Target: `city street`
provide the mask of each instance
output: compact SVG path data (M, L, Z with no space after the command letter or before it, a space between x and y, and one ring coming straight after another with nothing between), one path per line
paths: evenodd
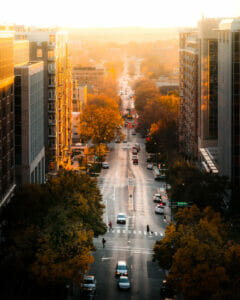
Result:
M113 148L107 159L111 168L102 171L99 181L99 186L103 196L104 203L106 207L104 217L104 221L108 224L110 220L113 224L113 230L107 232L104 237L106 241L105 249L102 245L102 236L98 237L94 242L97 248L96 254L94 252L95 262L91 268L90 274L95 274L97 281L97 299L155 299L159 297L160 283L164 276L164 271L160 269L157 264L152 262L152 251L155 241L163 238L166 225L163 220L163 215L156 215L154 211L155 205L152 199L154 193L158 191L161 186L165 186L164 182L154 180L152 171L146 169L146 156L144 140L131 134L132 130L126 130L128 143L112 144ZM117 281L115 277L115 271L117 260L125 260L129 268L129 276L131 283L131 289L128 291L119 291L117 285ZM132 165L132 159L131 148L136 142L140 144L141 148L139 155L139 165ZM117 224L116 220L118 212L124 212L127 216L127 220L126 225ZM146 227L148 223L150 227L150 233L147 233Z

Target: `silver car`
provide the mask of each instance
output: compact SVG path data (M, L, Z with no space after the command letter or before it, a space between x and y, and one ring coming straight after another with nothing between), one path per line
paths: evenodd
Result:
M87 275L85 276L84 277L83 286L83 290L86 291L90 291L95 292L96 290L96 280L94 276L92 275Z
M119 213L117 216L117 224L126 224L126 215L123 213Z
M118 283L118 287L121 289L124 289L125 290L130 288L130 282L128 277L126 276L120 276Z

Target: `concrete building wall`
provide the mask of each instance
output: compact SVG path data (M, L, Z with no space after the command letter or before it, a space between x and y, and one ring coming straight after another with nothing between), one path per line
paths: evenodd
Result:
M46 157L46 167L54 172L58 170L60 166L64 166L70 157L70 152L72 133L71 117L72 105L72 77L71 68L69 60L67 33L56 30L51 30L47 29L43 30L38 29L34 31L18 32L17 35L26 37L30 42L30 56L31 60L42 60L44 63L44 119L45 145L47 154Z
M15 40L14 43L14 67L26 64L29 62L29 41L27 40Z
M45 168L41 165L45 158L44 137L44 97L43 93L44 89L43 80L43 62L31 62L26 65L15 67L15 94L16 102L15 100L16 121L15 125L16 129L16 137L20 126L20 133L19 138L16 138L16 177L19 184L34 183L43 183L45 180ZM33 169L38 176L34 176L34 181L32 181L32 175Z

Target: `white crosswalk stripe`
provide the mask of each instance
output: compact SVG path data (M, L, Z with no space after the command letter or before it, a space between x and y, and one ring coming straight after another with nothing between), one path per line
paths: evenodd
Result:
M155 237L159 236L163 237L164 235L164 233L160 232L149 232L149 233L145 231L140 230L120 229L114 228L116 229L108 230L109 235L110 234L114 233L121 234L131 234L143 236Z

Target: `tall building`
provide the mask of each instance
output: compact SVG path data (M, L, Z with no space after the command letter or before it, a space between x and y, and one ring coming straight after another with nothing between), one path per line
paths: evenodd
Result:
M14 53L13 49L14 41L14 37L13 32L7 31L0 31L0 206L7 201L11 196L15 188L14 171Z
M218 39L218 76L219 80L218 91L219 98L218 109L219 113L218 126L218 137L219 159L219 170L221 175L227 175L235 184L240 185L240 19L233 19L231 20L224 20L219 24Z
M48 170L53 172L57 171L60 167L64 167L68 162L70 158L70 152L72 133L71 110L72 112L72 74L68 51L68 44L67 33L58 30L40 29L30 31L20 31L16 32L16 38L25 38L29 40L30 44L30 61L44 61L44 128L45 136L44 136L46 155L47 165Z
M28 62L30 63L15 67L15 163L16 169L15 171L17 184L38 183L45 183L45 159L44 136L44 87L43 66L43 62Z
M88 92L92 94L98 94L101 92L104 82L104 77L105 75L104 68L100 67L80 67L77 66L73 68L73 82L77 82L77 87L87 86Z
M184 30L180 32L179 45L179 57L180 61L179 80L179 88L180 92L179 99L180 107L179 130L179 140L180 150L186 154L191 158L197 158L198 148L197 126L198 124L198 47L197 32L195 28L191 30Z
M29 61L29 41L27 40L15 40L14 43L14 67L20 66L28 63Z
M217 30L221 19L205 19L204 16L198 24L197 30L190 30L180 33L180 106L179 139L181 150L186 153L189 157L199 160L204 170L208 172L218 173L217 164L218 166L218 73L218 45Z
M198 147L201 148L217 147L218 131L218 39L217 30L221 19L204 18L204 16L200 22L199 20L198 27L199 57L198 68L198 84L199 82L198 91Z

